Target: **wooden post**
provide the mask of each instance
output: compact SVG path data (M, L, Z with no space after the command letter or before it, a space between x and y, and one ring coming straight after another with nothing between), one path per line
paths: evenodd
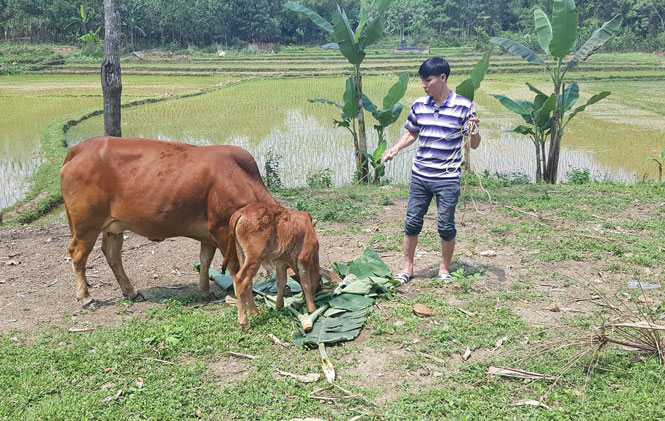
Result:
M121 32L120 5L120 0L104 0L105 27L104 50L104 59L101 69L101 74L104 102L104 127L105 135L121 137L121 99L122 87L120 61L120 40Z

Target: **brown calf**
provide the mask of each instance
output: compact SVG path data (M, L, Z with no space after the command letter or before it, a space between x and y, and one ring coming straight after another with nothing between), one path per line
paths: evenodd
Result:
M309 313L316 310L313 296L321 282L322 275L334 281L340 281L339 277L319 267L319 244L310 214L306 212L289 210L281 206L261 203L253 203L238 210L231 216L229 228L229 241L223 263L222 272L230 263L240 267L234 279L234 286L238 300L238 322L247 330L250 326L246 312L246 305L249 305L252 314L258 313L252 292L253 279L261 265L274 266L277 271L277 285L278 289L276 307L281 309L284 304L283 295L287 280L287 267L294 270L301 285Z

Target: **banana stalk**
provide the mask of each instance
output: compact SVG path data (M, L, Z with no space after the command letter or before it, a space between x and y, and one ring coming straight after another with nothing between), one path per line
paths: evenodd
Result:
M332 384L335 379L335 370L333 366L328 357L327 353L325 349L325 343L319 343L319 349L321 357L322 368L325 375L327 381Z
M305 333L311 332L315 320L329 308L329 303L324 303L326 304L321 305L317 310L310 314L306 313L302 314L298 312L291 306L287 307L292 314L297 317Z

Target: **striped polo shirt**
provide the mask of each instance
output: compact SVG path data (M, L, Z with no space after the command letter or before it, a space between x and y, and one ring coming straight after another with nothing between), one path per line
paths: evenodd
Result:
M471 101L451 90L450 94L444 103L438 108L431 96L425 96L416 100L411 108L405 127L408 131L419 135L419 143L413 163L412 170L412 176L421 180L433 182L444 181L454 181L459 182L461 175L462 153L461 149L463 137L461 133L450 137L445 137L461 130L471 117L476 117L475 106Z

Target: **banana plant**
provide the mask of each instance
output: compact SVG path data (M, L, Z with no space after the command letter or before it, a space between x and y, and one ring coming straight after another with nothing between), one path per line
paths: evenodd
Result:
M385 132L386 128L397 121L404 107L399 102L406 93L409 77L408 72L403 72L399 77L398 81L391 87L383 99L383 108L379 109L366 95L362 95L362 100L363 108L372 114L377 123L374 127L378 135L378 140L377 147L371 155L366 152L362 152L374 169L374 177L373 181L376 185L380 182L380 178L385 175L385 169L384 165L381 161L387 147L387 141L385 137Z
M658 179L660 184L662 182L663 168L664 165L665 167L665 150L663 150L661 154L661 160L657 159L658 158L649 157L645 158L644 163L651 161L653 161L657 164L658 168L659 175Z
M478 90L489 66L489 61L492 51L491 49L486 52L478 63L474 67L469 78L466 79L455 88L456 93L472 101L474 100L476 90ZM470 145L467 143L464 148L464 170L470 172L472 171L470 162L471 158L471 152Z
M352 136L356 153L356 156L361 151L359 146L357 125L358 109L358 101L356 87L354 78L351 77L346 80L346 88L343 97L343 104L339 104L333 101L326 99L309 99L308 102L315 103L320 103L332 105L341 110L341 119L335 119L333 120L335 127L342 127L348 130ZM359 171L362 163L356 157L357 170Z
M527 83L530 89L536 93L536 96L532 102L526 101L514 100L504 95L492 94L494 98L498 99L503 106L522 117L528 125L520 125L508 131L524 135L528 135L534 144L536 157L536 183L542 182L542 169L545 168L546 158L544 151L545 145L550 133L552 120L551 116L552 112L556 105L556 95L552 93L549 97L529 83Z
M360 70L360 66L365 57L367 48L383 38L386 21L385 12L388 7L394 0L375 0L371 10L366 9L362 4L356 20L357 24L355 29L353 29L345 10L338 5L332 16L332 23L301 4L290 1L286 2L284 6L288 9L308 16L312 22L330 34L333 41L322 46L324 48L339 51L354 67L354 85L356 92L355 96L357 101L356 116L358 127L356 136L358 145L355 154L359 180L369 179L369 168L368 163L363 152L367 153L366 133L362 100L363 93L362 88L362 76Z
M564 89L563 93L558 99L554 93L548 96L533 85L527 81L528 88L536 94L533 102L513 100L503 95L491 94L505 107L521 116L529 126L520 125L513 129L508 131L530 136L536 148L536 180L539 184L543 179L543 170L548 166L548 158L545 152L545 145L551 134L553 118L552 113L558 107L565 113L569 112L577 102L579 98L579 87L577 83L573 82ZM578 113L584 110L587 106L599 101L609 95L609 92L602 92L589 99L586 104L575 108L561 127L562 131Z
M78 16L73 17L70 19L70 23L66 25L63 29L63 31L67 30L70 26L77 26L75 35L77 36L82 33L88 33L87 25L89 18L86 12L83 4L81 4L78 12Z
M553 111L550 133L550 146L544 176L546 182L554 184L557 180L560 146L566 124L562 124L566 110L565 105L567 101L564 97L566 92L565 77L568 71L572 71L609 40L618 31L623 19L619 14L599 27L580 48L575 51L577 40L579 15L575 8L575 0L554 0L551 22L541 8L534 9L534 17L535 27L539 44L551 61L547 62L530 49L515 41L501 37L494 37L489 40L499 45L511 53L524 59L530 63L539 65L545 68L553 83L554 93L557 98L557 104ZM604 92L595 95L583 106L577 108L569 117L568 121L577 113L583 111L588 106L606 97L610 92ZM563 60L575 50L574 56L566 65Z

